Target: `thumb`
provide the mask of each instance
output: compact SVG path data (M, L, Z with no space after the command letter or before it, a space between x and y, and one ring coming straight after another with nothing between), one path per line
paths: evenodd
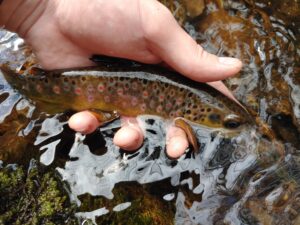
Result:
M178 24L169 10L161 4L157 2L156 6L152 3L151 8L149 5L145 7L141 16L145 37L153 54L158 56L170 66L177 71L190 78L197 81L206 82L220 80L224 79L237 73L241 69L242 65L241 61L237 59L229 57L218 57L205 51L201 46L197 44L195 40L182 29ZM143 1L146 5L153 1Z

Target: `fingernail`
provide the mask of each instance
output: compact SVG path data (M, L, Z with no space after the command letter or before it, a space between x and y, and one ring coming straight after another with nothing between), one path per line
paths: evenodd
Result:
M231 65L240 64L240 60L235 58L229 57L219 57L218 60L219 58L219 62L225 65Z

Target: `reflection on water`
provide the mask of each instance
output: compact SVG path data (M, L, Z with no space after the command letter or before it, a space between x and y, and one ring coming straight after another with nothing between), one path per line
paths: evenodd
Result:
M239 1L234 0L180 1L163 1L169 6L176 17L189 33L209 51L219 55L235 56L241 58L244 64L243 70L237 76L226 81L237 97L247 108L275 131L276 139L270 140L254 127L242 131L238 136L227 138L209 129L194 127L201 146L200 154L193 154L190 150L178 160L170 160L165 153L165 133L166 121L153 117L140 116L139 119L144 125L146 139L144 145L136 153L128 154L114 146L112 140L114 132L120 127L120 121L116 121L90 135L85 136L71 132L66 123L71 112L67 112L56 115L47 115L36 109L34 103L20 95L9 87L0 73L0 159L6 163L17 163L27 166L31 158L37 159L48 168L53 168L65 184L71 200L77 204L76 216L81 224L97 223L102 224L120 223L139 224L300 224L300 160L299 156L300 100L299 60L300 50L300 26L299 22L300 4L298 0L278 1L251 0ZM0 31L0 47L1 63L8 61L12 67L19 68L25 60L31 61L32 57L21 40L9 33Z

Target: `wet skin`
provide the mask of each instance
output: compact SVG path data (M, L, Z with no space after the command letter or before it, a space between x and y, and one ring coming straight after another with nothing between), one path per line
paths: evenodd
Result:
M110 121L116 118L120 115L128 117L133 117L145 114L159 116L166 119L184 118L175 120L175 125L184 129L188 135L191 144L198 150L195 141L190 137L194 135L188 127L188 122L194 124L229 133L233 132L237 132L246 125L253 122L247 111L234 101L206 84L198 84L189 79L183 77L179 74L157 66L152 66L135 63L128 65L117 63L96 67L62 70L46 71L36 68L30 68L26 70L21 74L17 74L4 65L1 68L6 78L11 85L20 92L29 98L35 101L37 106L47 113L58 113L70 109L77 111L89 110L97 119L100 123ZM174 130L174 136L178 135Z

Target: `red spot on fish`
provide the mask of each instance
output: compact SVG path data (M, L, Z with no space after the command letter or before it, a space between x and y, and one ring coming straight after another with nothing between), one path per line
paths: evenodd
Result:
M106 103L110 102L110 97L108 96L104 96L104 100Z
M156 101L152 100L151 99L149 105L150 109L154 109L156 105Z
M97 89L100 93L103 93L105 89L105 85L103 83L99 83Z
M90 84L90 85L87 86L87 93L89 94L93 94L95 91L94 86Z
M59 86L58 85L54 85L53 88L53 92L56 94L60 94L61 92L61 90Z
M165 96L164 95L160 95L159 98L160 103L161 102L164 101Z
M94 95L88 95L87 99L89 103L90 101L90 103L93 102L95 100Z
M71 91L70 90L70 86L68 84L64 84L63 89L65 92Z
M138 104L138 100L137 97L132 97L131 102L131 103L132 106L136 106Z
M160 104L156 109L156 110L157 113L161 113L163 108L162 107Z
M43 90L43 89L42 85L38 84L36 85L36 89L40 94Z
M182 112L179 110L177 110L175 114L177 116L175 117L179 117L182 116Z
M124 90L127 90L125 91L129 90L129 85L130 84L126 83L124 85Z
M180 97L176 100L176 104L179 105L181 105L183 103L183 99L184 98Z
M166 105L166 109L170 109L172 106L172 104L171 103L167 103Z
M133 82L132 84L132 88L133 90L137 90L138 89L138 85L137 82Z
M146 110L146 104L144 103L142 104L141 104L140 108L142 112L145 112Z
M74 92L76 95L82 95L82 89L79 87L75 87Z
M143 98L148 98L149 96L149 95L148 91L143 91Z
M117 93L118 95L122 96L124 92L122 88L118 88Z

